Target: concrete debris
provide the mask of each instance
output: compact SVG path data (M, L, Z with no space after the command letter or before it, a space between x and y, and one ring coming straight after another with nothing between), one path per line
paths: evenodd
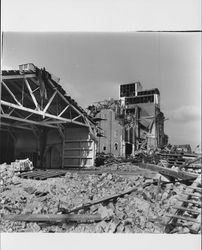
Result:
M2 186L8 184L12 182L15 182L16 175L20 172L26 171L30 171L34 169L32 162L28 159L23 159L25 160L17 160L9 165L8 165L5 163L0 165L0 186Z
M124 160L122 159L124 158L115 156L112 154L107 153L101 152L103 153L97 153L96 156L95 163L96 167L97 167L104 165L108 165L106 166L116 163L120 163Z
M86 232L101 233L105 232L116 233L163 233L165 226L165 213L172 213L172 206L180 206L179 202L177 198L182 192L184 188L182 184L178 183L159 184L153 176L145 179L144 175L132 176L122 176L115 173L106 173L99 175L80 175L76 173L67 173L64 177L48 179L43 181L35 180L22 179L16 176L14 181L7 182L1 189L1 201L0 205L1 223L1 232ZM185 222L181 227L177 229L176 233L189 233L190 227L195 227L189 222ZM57 218L65 218L65 216L75 218L77 222L71 221L58 220ZM3 163L0 169L9 169L12 167ZM129 163L121 164L125 169L132 168ZM84 218L92 218L91 222L86 223ZM35 218L33 221L22 219L23 218ZM49 219L40 219L50 215ZM118 169L119 165L114 164L116 168ZM125 192L128 190L133 190L133 192ZM92 216L97 217L94 221ZM100 218L100 223L97 218Z

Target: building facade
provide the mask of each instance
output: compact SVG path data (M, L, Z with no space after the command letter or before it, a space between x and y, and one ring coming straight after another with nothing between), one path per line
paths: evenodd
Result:
M111 100L100 103L95 107L96 111L95 116L100 119L99 126L103 131L102 136L98 141L98 152L111 153L118 156L126 157L135 154L135 151L141 148L146 148L149 150L153 150L157 148L162 148L167 142L167 137L164 132L164 124L165 118L163 113L160 109L160 93L158 89L143 90L142 85L138 82L136 83L126 84L120 85L120 99L113 101Z

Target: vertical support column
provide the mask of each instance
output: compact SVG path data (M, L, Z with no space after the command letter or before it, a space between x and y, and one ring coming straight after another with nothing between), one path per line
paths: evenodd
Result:
M140 128L139 124L140 114L140 110L138 106L137 109L137 125L136 123L137 127L137 137L140 138Z
M82 167L81 165L82 161L81 156L81 141L79 141L79 157L80 155L79 162L79 166Z
M61 168L64 168L64 153L65 139L64 127L62 125L58 125L58 131L61 137L62 142L61 145L62 146L61 153L62 160L61 163Z
M127 132L127 143L130 143L130 127L128 125Z
M126 156L125 152L126 148L125 141L125 126L123 126L122 131L122 157L125 157Z
M39 145L40 159L40 167L43 168L44 168L43 163L45 150L46 146L47 138L48 129L46 128L41 128L39 131L40 135L39 133L39 139L40 147Z
M92 168L95 164L95 160L96 150L96 142L94 141L91 143L92 147Z
M132 131L132 156L135 156L136 145L135 138L135 125L133 122Z
M64 168L64 154L65 140L65 135L62 139L62 166L60 167Z
M109 131L110 129L109 133L110 137L109 135L110 139L109 137L109 150L111 154L112 152L112 112L110 109L109 116L110 116L109 119L110 117L109 122L109 127L110 125Z

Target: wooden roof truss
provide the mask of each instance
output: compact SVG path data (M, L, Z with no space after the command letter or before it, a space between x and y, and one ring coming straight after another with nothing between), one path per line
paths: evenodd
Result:
M22 72L16 71L16 73L9 74L8 70L5 75L3 72L1 84L1 125L33 130L33 126L42 126L60 129L63 124L69 123L89 127L90 131L94 134L95 130L95 125L80 107L68 96L59 84L52 79L52 77L48 77L43 83L34 72Z

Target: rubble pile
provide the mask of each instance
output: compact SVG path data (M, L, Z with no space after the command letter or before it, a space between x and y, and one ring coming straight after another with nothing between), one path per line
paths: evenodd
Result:
M101 152L103 153L98 153L96 154L95 165L97 167L105 165L108 165L106 166L116 163L120 163L124 160L120 157L117 157L112 154L108 153L108 154Z
M15 176L15 181L8 183L1 188L1 201L0 205L1 223L1 231L6 232L86 232L99 233L103 232L120 233L163 233L165 226L165 213L170 211L172 205L178 205L177 195L183 190L183 186L178 183L163 184L156 180L139 175L130 176L130 177L109 173L104 173L101 175L81 175L74 173L67 172L66 176L59 178L52 178L44 181L25 179L21 179ZM72 222L72 221L43 222L35 221L30 222L9 220L4 216L13 215L35 216L42 215L68 215L89 216L98 215L102 218L96 222L86 223L79 221ZM115 198L102 201L101 199L123 193L131 189L133 190L124 195L119 195ZM180 233L184 232L184 227L187 227L186 222ZM1 168L6 166L3 164ZM128 167L126 162L126 168Z
M16 176L19 172L28 171L30 171L34 169L32 162L28 159L23 159L25 160L17 160L9 165L8 165L5 163L0 165L0 186L3 186L10 183L15 182Z

